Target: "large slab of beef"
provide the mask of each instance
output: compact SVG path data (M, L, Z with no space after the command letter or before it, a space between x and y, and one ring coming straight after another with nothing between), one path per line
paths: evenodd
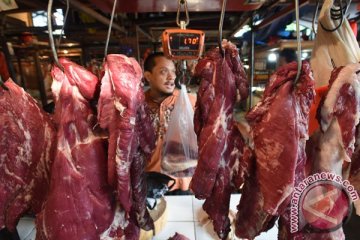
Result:
M108 130L109 134L108 161L108 181L112 185L116 192L116 199L118 203L118 215L123 224L119 224L115 217L112 225L104 235L111 236L115 233L123 232L127 239L137 239L139 232L139 227L148 230L153 229L153 223L146 208L146 202L145 164L150 155L155 145L155 135L148 115L144 103L144 96L141 79L142 75L142 71L135 59L126 57L125 55L110 54L106 58L106 62L104 66L105 74L101 81L101 89L98 107L98 119L101 127Z
M314 83L310 71L310 67L307 62L303 62L301 73L298 83L294 84L295 77L297 72L297 63L293 62L280 68L272 75L266 88L262 100L245 116L251 127L253 142L254 154L249 174L245 181L236 219L236 235L241 238L253 239L263 231L270 229L273 225L278 215L283 213L290 200L289 196L292 192L297 179L297 171L304 172L305 160L305 145L307 138L308 117L309 111L314 95ZM305 175L301 174L300 179Z
M344 67L340 67L333 70L329 82L329 90L323 98L319 106L317 116L321 129L312 136L307 147L307 151L309 170L309 174L325 172L331 172L336 174L342 176L344 180L348 178L348 174L346 169L353 156L354 149L356 128L359 124L360 110L360 78L356 73L360 68L360 64L350 64ZM280 231L281 239L297 238L306 239L346 239L341 228L333 232L325 233L305 233L289 234L289 214L282 216L283 224ZM342 208L336 209L337 213L342 215L348 208L347 203ZM354 166L357 166L356 160ZM354 154L355 159L357 154Z
M53 79L52 90L55 97L55 120L58 128L57 137L57 145L55 159L53 164L50 185L50 190L41 212L36 218L37 232L37 239L49 240L80 239L99 239L101 233L109 227L113 218L114 210L110 191L106 176L106 151L103 138L95 132L96 117L89 103L93 97L99 81L92 73L67 59L60 59L60 63L64 68L64 72L54 65L52 72Z
M196 67L196 73L201 79L197 100L195 108L194 121L195 131L198 137L199 155L198 164L192 179L190 186L197 198L206 199L203 207L209 216L213 221L214 228L220 238L225 239L230 231L230 221L228 217L230 197L231 192L235 187L232 181L235 175L239 176L236 184L241 185L239 180L245 174L241 173L247 169L240 168L244 165L239 164L240 159L243 155L245 147L244 139L238 130L233 117L233 110L236 99L237 92L240 93L241 99L246 99L248 92L248 88L246 76L235 45L224 40L223 45L225 52L224 59L220 54L219 49L214 49L206 53L205 57L201 59Z
M0 229L7 227L11 232L15 230L18 220L26 211L30 210L35 213L39 212L45 197L48 191L50 179L50 169L52 164L56 142L56 132L54 124L48 114L43 111L32 97L10 79L4 84L8 91L6 91L0 86L0 147L1 151L0 156Z

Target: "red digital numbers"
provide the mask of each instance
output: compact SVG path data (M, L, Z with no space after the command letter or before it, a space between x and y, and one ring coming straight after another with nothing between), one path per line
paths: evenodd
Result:
M187 37L189 38L184 38L184 44L187 45L194 45L198 44L199 38L200 37L193 37L195 38Z

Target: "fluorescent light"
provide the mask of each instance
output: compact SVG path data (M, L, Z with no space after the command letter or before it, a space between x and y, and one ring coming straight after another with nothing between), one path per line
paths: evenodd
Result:
M302 55L302 60L306 59L308 57L308 53L307 52L303 52Z
M244 34L245 33L251 30L250 26L249 25L245 25L235 33L234 36L236 38L242 37Z
M252 91L264 91L265 89L265 87L259 86L255 87L252 87Z
M68 50L64 50L64 52L63 50L64 54L68 54Z
M297 23L293 22L289 24L288 24L285 29L285 31L296 31L296 24ZM299 24L300 31L304 30L305 28L304 26L300 25Z
M277 59L277 57L275 53L270 53L268 56L268 61L271 62L275 62Z

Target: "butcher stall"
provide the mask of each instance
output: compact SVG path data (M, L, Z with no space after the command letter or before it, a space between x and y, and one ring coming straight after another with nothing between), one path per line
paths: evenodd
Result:
M0 0L0 151L0 240L189 240L232 239L278 240L360 239L360 52L359 41L360 1L342 0L175 0L58 0Z

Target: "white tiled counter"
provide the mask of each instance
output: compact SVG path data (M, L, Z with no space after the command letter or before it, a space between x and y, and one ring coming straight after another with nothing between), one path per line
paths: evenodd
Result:
M153 240L166 240L175 234L175 232L182 234L192 240L211 240L218 239L215 233L214 233L212 224L209 220L206 213L203 211L202 206L204 200L199 200L192 196L166 196L167 208L168 220L163 230L154 237ZM17 228L21 239L24 240L35 240L35 236L34 219L30 218L22 218L19 223ZM276 240L278 230L276 226L275 227L257 237L256 240ZM236 211L236 206L239 204L240 194L233 194L231 197L230 207L233 217L235 217ZM228 235L233 236L232 232ZM232 239L236 239L234 236Z
M211 240L218 239L216 234L213 230L213 227L202 207L204 200L199 200L192 196L166 196L168 220L163 230L152 239L157 240L165 240L172 236L177 232L187 237L192 240ZM255 238L257 240L276 240L278 232L277 226ZM233 217L235 217L236 211L236 206L238 205L240 198L240 194L233 194L231 197L230 207ZM229 235L231 239L236 239L232 231Z

